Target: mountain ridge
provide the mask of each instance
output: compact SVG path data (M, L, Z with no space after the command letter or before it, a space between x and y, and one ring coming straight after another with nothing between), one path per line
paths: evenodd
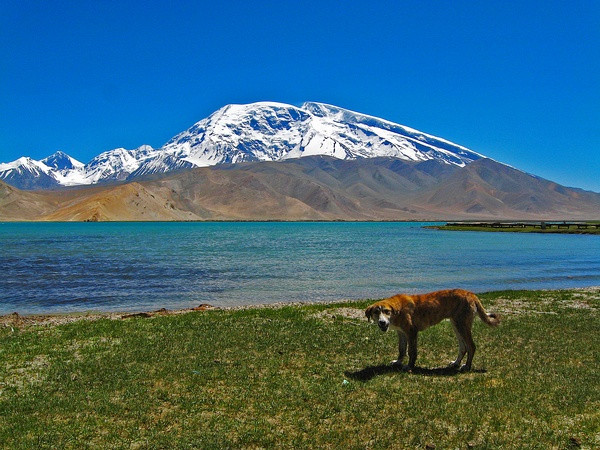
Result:
M29 158L0 164L0 178L19 189L46 189L67 186L99 184L116 181L131 181L143 176L214 165L255 161L278 161L316 155L332 156L341 159L350 159L380 157L393 157L410 161L439 160L451 165L463 166L484 156L460 145L393 122L324 103L306 102L300 107L274 102L259 102L248 104L236 104L226 105L172 138L158 150L146 145L130 150L119 148L103 152L84 165L60 151L40 161Z

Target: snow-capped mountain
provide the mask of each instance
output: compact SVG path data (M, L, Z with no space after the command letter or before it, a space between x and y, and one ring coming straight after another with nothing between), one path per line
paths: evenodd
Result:
M102 153L84 165L60 151L40 162L25 158L7 164L0 164L0 178L17 187L28 189L91 184L113 181L129 180L145 175L163 173L189 168L250 161L274 161L318 155L324 155L342 159L381 157L392 157L410 161L436 160L461 167L484 156L459 145L386 120L321 103L307 102L300 107L274 102L260 102L243 105L227 105L171 139L159 150L145 145L131 151L121 148Z
M151 158L157 151L148 145L143 145L135 149L130 150L119 148L104 152L94 158L83 167L82 174L83 178L81 184L95 184L100 182L115 181L123 181L127 179L129 175L136 171L144 160Z
M53 170L45 164L40 161L34 160L28 157L22 157L12 162L3 164L0 163L0 178L9 184L21 189L42 189L55 187L59 185L57 179L54 175Z
M136 149L130 150L119 148L101 153L85 165L60 151L38 162L28 157L22 157L12 162L0 165L0 178L19 189L45 189L66 186L89 185L104 182L126 180L130 174L138 168L143 160L156 151L150 146L144 145Z
M207 166L219 164L261 160L272 161L316 155L324 155L344 159L366 158L384 156L416 161L436 159L461 167L483 156L469 149L392 122L326 104L308 102L299 107L274 102L261 102L244 105L227 105L173 138L164 145L157 160L148 160L141 165L144 174L171 171L167 159L183 160L193 166Z

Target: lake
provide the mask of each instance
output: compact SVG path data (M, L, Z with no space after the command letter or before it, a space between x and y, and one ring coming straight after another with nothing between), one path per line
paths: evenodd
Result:
M480 292L491 290L583 287L600 285L600 236L503 233L453 232L424 229L425 223L271 222L204 222L200 223L0 223L0 313L65 313L77 311L130 311L185 308L207 303L217 306L228 306L299 301L323 301L384 297L400 292L412 293L458 287Z

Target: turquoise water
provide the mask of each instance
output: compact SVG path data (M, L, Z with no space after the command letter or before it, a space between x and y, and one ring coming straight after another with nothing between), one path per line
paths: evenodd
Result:
M448 232L424 229L420 223L265 223L0 223L0 313L48 313L99 310L108 311L127 311L193 307L203 303L224 306L300 301L319 301L383 297L399 292L416 292L457 287L478 291L506 289L561 288L600 285L600 236L457 232Z

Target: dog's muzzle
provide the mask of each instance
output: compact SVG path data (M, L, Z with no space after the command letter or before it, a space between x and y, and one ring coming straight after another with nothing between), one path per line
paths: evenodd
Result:
M384 332L385 332L388 330L389 326L389 322L381 320L379 320L378 323L379 328Z

